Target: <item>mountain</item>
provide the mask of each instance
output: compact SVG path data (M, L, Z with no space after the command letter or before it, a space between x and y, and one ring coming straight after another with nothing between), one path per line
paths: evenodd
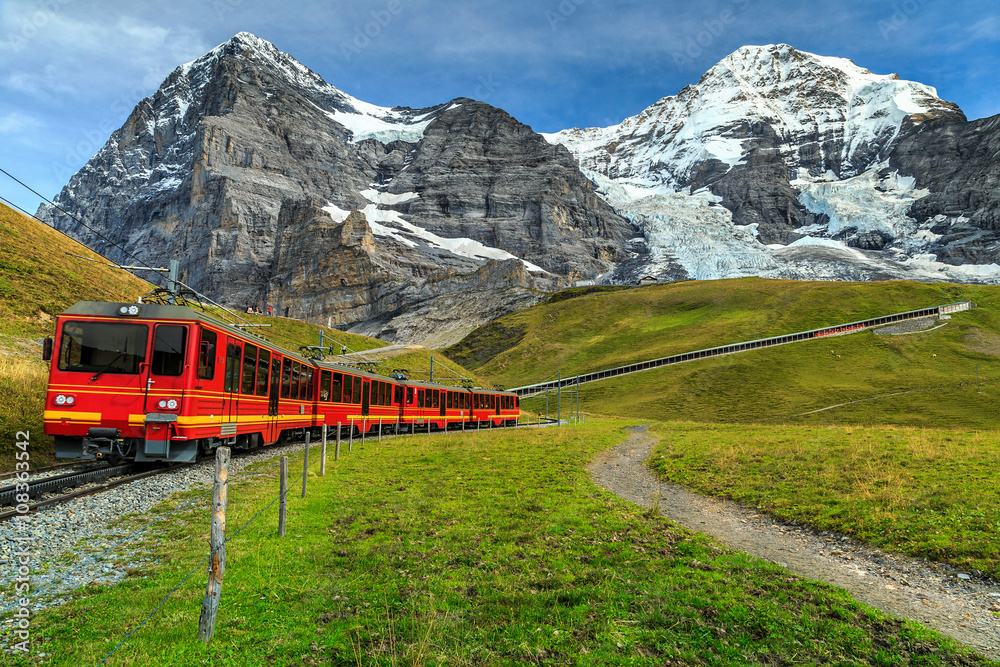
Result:
M745 46L719 62L696 83L612 127L568 130L545 136L550 142L568 147L617 211L642 228L648 252L618 267L615 276L624 283L648 274L661 278L719 278L749 275L784 278L865 280L890 278L1000 282L994 237L980 234L997 215L996 122L969 124L958 106L940 99L933 88L891 75L876 75L846 59L814 55L783 45Z
M377 107L347 95L269 43L242 32L204 56L173 71L156 92L138 104L126 122L56 197L56 203L152 265L164 266L171 257L181 260L181 280L213 298L238 307L272 305L281 313L387 339L441 345L458 340L467 331L506 312L534 303L548 291L607 271L626 257L623 246L639 232L596 195L566 148L552 145L501 110L466 98L423 109ZM42 207L39 216L113 258L113 248L52 207Z
M398 342L443 346L496 317L538 302L548 292L587 278L609 283L750 276L815 280L916 279L1000 283L1000 160L1000 118L968 122L961 110L925 85L871 72L846 59L808 54L786 45L746 46L729 55L693 84L617 125L540 135L502 110L464 97L423 109L377 107L346 94L264 40L242 32L192 63L177 68L58 195L55 202L154 266L181 259L181 280L218 300L238 307L271 305L288 315ZM113 258L115 250L54 208L42 207L39 216Z

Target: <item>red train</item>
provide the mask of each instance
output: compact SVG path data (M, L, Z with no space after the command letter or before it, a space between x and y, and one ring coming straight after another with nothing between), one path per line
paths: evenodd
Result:
M44 416L45 432L54 437L57 457L76 459L108 458L141 461L188 462L222 444L246 450L295 438L308 430L317 436L322 425L360 432L411 432L418 430L512 426L519 417L519 397L510 392L463 388L387 377L293 353L192 307L177 305L78 302L58 317L55 338L46 341L46 358L51 361Z

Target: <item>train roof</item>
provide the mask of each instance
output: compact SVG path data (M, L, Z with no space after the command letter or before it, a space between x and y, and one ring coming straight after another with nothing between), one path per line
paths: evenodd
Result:
M223 321L209 313L189 306L148 303L123 303L80 301L64 311L60 316L68 316L72 315L113 318L124 321L135 319L146 319L202 322L248 340L277 349L287 356L295 358L301 362L311 363L310 359L295 351L290 351L258 334ZM122 307L134 307L138 309L135 314L121 314Z
M347 373L356 376L382 380L413 387L421 387L487 393L514 393L509 391L479 387L471 388L447 385L442 383L408 379L400 380L368 371L360 370L353 366L332 361L312 359L312 363L319 368Z

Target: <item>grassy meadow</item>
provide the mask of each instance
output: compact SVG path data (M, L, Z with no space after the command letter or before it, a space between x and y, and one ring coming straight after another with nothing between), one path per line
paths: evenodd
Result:
M318 478L315 448L307 498L299 499L299 482L290 481L288 536L276 537L276 507L263 511L279 491L273 466L230 485L226 574L215 636L206 648L195 636L205 587L203 563L209 530L208 498L167 519L128 552L150 551L157 559L118 586L92 589L34 617L35 658L8 661L12 665L75 665L99 663L132 630L137 631L105 663L113 665L280 665L695 664L985 665L992 664L918 625L892 619L856 603L842 590L787 574L784 569L724 548L599 489L589 482L584 466L593 456L627 437L626 421L594 420L584 427L407 437L357 446ZM190 571L195 571L143 628L138 625ZM156 510L162 516L198 494L192 493ZM301 471L301 457L291 459L290 471Z
M993 386L1000 386L1000 287L917 283L817 283L755 279L739 279L650 286L563 297L505 317L478 330L445 353L494 383L514 387L552 377L561 370L564 377L685 352L963 300L975 301L980 307L956 314L943 328L915 335L880 336L870 332L821 339L682 364L585 385L580 388L582 409L588 413L666 421L850 424L1000 429L1000 411L993 409ZM847 406L806 416L801 414L843 403ZM526 402L526 406L544 410L544 398Z
M996 492L996 471L1000 464L1000 434L991 431L880 427L782 426L658 423L653 431L661 440L651 459L652 468L663 478L710 495L736 500L779 518L846 535L890 551L951 563L962 569L1000 579L1000 497Z

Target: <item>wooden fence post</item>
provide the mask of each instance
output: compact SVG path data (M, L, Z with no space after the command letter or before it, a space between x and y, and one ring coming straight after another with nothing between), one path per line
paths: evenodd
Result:
M339 461L340 456L341 436L341 422L337 422L336 436L335 455L335 461Z
M325 423L322 427L322 443L320 467L320 477L325 476L327 452L327 426Z
M354 420L352 417L350 424L348 448L349 454L352 450L354 433L353 434L354 428Z
M228 464L230 457L230 447L219 447L216 451L216 467L214 484L211 532L211 552L209 561L208 580L206 592L203 602L199 624L198 635L203 643L208 644L213 636L221 595L221 591L225 570L225 532L228 489Z
M308 429L305 435L304 460L304 464L302 486L302 497L306 497L308 471L309 465L308 458L309 460L310 436Z
M379 417L378 437L377 442L380 443L382 438L382 422L383 418Z
M367 426L367 419L363 418L362 422L361 433L361 445L364 446L366 438Z
M279 499L279 509L278 532L279 537L284 537L286 525L288 480L288 456L282 456L280 460L280 476Z

